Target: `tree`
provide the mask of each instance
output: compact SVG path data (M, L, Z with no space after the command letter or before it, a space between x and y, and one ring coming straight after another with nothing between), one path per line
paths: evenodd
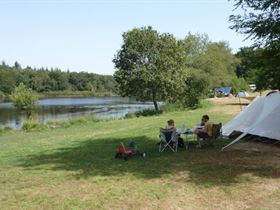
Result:
M61 72L60 70L56 69L55 70L51 70L49 73L49 77L55 82L52 83L56 84L57 87L55 87L59 90L65 90L69 89L69 74L67 73ZM52 89L54 89L53 87Z
M21 68L21 65L16 61L15 60L14 67L14 68L19 69Z
M37 102L38 98L37 94L31 89L26 87L22 82L18 87L16 87L10 96L10 98L14 106L19 109L28 109L30 108Z
M204 96L205 96L208 90L209 82L207 75L202 72L198 70L193 70L191 74L186 80L185 98L185 102L184 103L189 107L193 107L198 104L199 104L199 100Z
M7 67L7 65L5 61L3 59L1 63L1 64L3 67Z
M276 89L280 89L280 0L234 0L236 8L242 8L244 12L243 16L239 14L231 15L229 19L233 24L230 29L235 29L237 32L242 33L247 35L247 38L251 37L252 40L254 40L254 47L263 47L261 56L262 65L255 75L257 75L256 80L258 90L259 89L271 88Z
M269 88L274 89L280 89L280 41L279 44L272 44L266 47L263 51L262 57L263 63L262 71L258 71L257 74L258 81L256 83L258 89L265 89Z
M230 15L229 20L234 24L230 28L235 30L240 33L247 34L248 38L250 37L255 40L256 44L263 44L267 45L275 42L279 42L280 38L280 1L278 0L233 0L236 2L234 7L243 9L244 13L242 15L240 14Z
M147 100L153 101L155 109L158 110L158 106L157 102L163 100L173 102L179 99L184 90L185 84L185 79L186 72L184 68L186 59L184 51L183 45L171 35L167 33L160 34L151 27L143 27L141 28L135 28L123 34L123 44L121 48L117 53L113 61L117 70L114 75L116 81L119 89L119 94L123 96L134 97L138 100L146 101Z
M258 72L263 71L263 65L264 67L263 60L263 56L262 58L263 53L263 49L261 48L247 47L242 47L236 54L236 56L240 59L241 63L237 66L236 73L237 77L242 78L243 78L250 83L257 83L257 82L260 78L257 77Z
M11 92L14 88L16 85L15 77L13 76L13 72L8 69L4 66L0 66L0 91L2 91L4 93L11 93Z
M227 42L222 41L220 42L210 42L208 36L204 34L202 35L197 34L195 35L189 34L182 40L184 46L187 59L186 63L191 72L191 76L196 76L196 78L198 74L203 74L207 76L207 82L210 88L216 87L222 85L229 85L233 78L236 78L235 73L236 67L239 63L239 59L232 53Z
M229 48L227 43L223 42L209 42L203 52L194 58L193 67L207 76L208 83L210 88L214 88L218 86L222 86L229 85L232 80L235 76L235 71L236 67L239 62L239 60L231 53L231 49Z
M50 79L48 72L43 70L39 70L37 71L36 71L32 79L32 88L38 92L43 92L50 91L52 86L55 86L55 81Z
M49 70L46 68L42 68L38 69L29 67L23 68L16 61L14 66L10 66L3 61L0 65L0 91L6 95L11 94L12 90L21 83L25 84L28 87L38 92L56 91L75 90L83 91L88 90L95 90L94 94L98 95L111 94L115 93L115 81L112 75L98 75L93 73L81 72L78 73L74 72L64 72L57 68Z

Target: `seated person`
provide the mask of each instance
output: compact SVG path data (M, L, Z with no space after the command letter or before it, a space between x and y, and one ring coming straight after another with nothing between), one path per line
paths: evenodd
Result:
M120 157L126 158L138 155L144 157L147 155L143 152L139 152L137 149L137 147L135 143L133 142L131 142L129 146L131 148L128 150L126 149L123 143L120 143L119 148L118 146L118 151L115 157L118 158L122 158Z
M175 128L175 123L173 119L171 119L167 121L167 124L166 129L170 129Z
M167 122L166 129L171 129L175 128L174 124L174 120L173 119L169 119ZM161 142L158 142L159 145ZM160 138L160 135L159 136Z
M173 119L171 119L167 121L167 124L166 129L176 129L175 127L175 123ZM180 134L178 134L178 146L183 148L184 146L184 142L182 138L181 139ZM173 146L173 142L171 142L170 145Z
M205 123L203 119L201 119L201 123L198 125L202 127L205 126Z
M175 123L173 119L169 119L167 122L166 129L177 129L175 127ZM173 145L173 142L168 143L171 144L169 145L173 147L174 143ZM159 143L160 145L160 142Z
M197 125L195 131L194 129L194 133L197 133L199 129L200 129L204 128L205 124L204 120L202 117L200 124Z
M118 154L120 154L122 156L128 156L129 157L135 155L136 153L131 150L126 150L126 149L123 143L120 143L120 144L118 148Z
M213 123L209 121L209 116L207 115L203 115L202 118L202 123L204 123L204 127L202 128L197 128L195 131L196 136L197 134L197 143L198 143L197 147L201 147L201 139L203 139L208 138L212 136L212 131Z

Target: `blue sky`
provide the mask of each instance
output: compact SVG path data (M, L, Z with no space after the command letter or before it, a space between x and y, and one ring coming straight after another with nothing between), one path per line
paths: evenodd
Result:
M147 26L151 26L160 32L168 32L173 34L178 38L184 38L189 32L194 33L207 33L211 41L227 41L235 53L240 47L250 45L250 41L243 41L244 37L229 29L228 15L232 14L233 7L233 3L226 0L132 0L48 0L0 0L0 60L5 60L8 64L13 65L14 61L18 61L24 68L27 65L34 67L58 67L64 70L77 71L86 71L101 74L113 74L114 70L114 66L112 60L122 43L122 33L127 31L135 27Z

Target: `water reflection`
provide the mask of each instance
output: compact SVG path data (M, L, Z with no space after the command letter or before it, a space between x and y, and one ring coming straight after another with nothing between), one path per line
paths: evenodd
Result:
M55 98L43 99L39 101L32 111L32 117L36 117L39 122L44 123L50 120L55 120L71 118L77 118L86 115L92 115L101 118L118 118L122 117L129 112L133 112L149 108L153 108L153 104L149 102L145 103L126 98L114 97L88 97L86 98ZM14 108L12 104L8 102L2 102L0 105L0 126L9 126L17 129L21 128L23 121L27 119L29 115L27 111L20 111Z

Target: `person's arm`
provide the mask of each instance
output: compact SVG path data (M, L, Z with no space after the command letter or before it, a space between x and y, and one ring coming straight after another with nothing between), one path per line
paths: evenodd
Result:
M208 124L206 122L204 126L200 131L206 133L207 133L207 128Z

